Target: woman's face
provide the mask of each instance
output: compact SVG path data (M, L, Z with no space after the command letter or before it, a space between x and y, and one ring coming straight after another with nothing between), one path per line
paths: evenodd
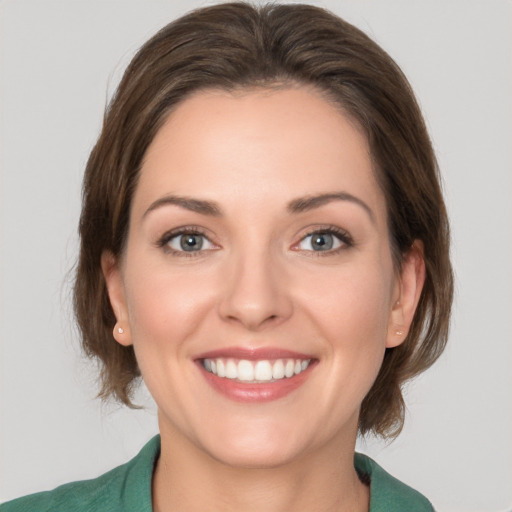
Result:
M124 333L114 333L120 344L133 344L142 375L159 408L159 420L163 440L169 439L231 465L272 467L315 452L353 446L360 405L379 372L385 348L401 343L409 316L404 312L401 294L411 294L393 268L388 233L385 199L374 177L367 140L352 122L313 90L304 87L275 90L251 90L235 94L218 91L200 92L181 103L166 121L147 151L133 200L126 250L120 263L104 254L103 264L113 308Z

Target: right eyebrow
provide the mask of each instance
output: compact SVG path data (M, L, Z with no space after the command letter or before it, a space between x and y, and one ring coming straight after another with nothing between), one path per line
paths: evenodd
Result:
M299 213L311 210L317 208L334 201L348 201L358 205L366 211L371 220L375 225L375 215L371 208L361 199L347 192L339 191L341 192L332 192L298 198L291 201L288 205L288 210L292 213Z
M173 205L204 215L213 216L221 216L222 212L218 204L212 201L197 199L189 197L173 195L167 195L160 198L153 202L144 212L143 217L144 218L152 211L164 206Z

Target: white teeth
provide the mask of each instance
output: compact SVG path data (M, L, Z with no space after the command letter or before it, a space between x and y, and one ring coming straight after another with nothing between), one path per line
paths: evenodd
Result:
M269 361L258 361L256 364L254 374L254 379L258 381L270 381L273 375L272 366Z
M203 367L209 372L221 377L246 382L269 382L273 380L280 380L284 378L290 378L301 373L308 368L311 360L295 359L260 360L256 361L217 358L215 359L203 359Z
M288 378L292 377L294 374L294 367L295 365L293 360L287 360L285 367L285 376Z
M246 360L240 360L238 364L238 379L242 381L254 381L254 369L253 365L250 361Z
M231 359L227 361L226 366L226 372L225 376L228 378L232 379L236 379L238 375L238 369L236 363Z
M216 363L217 367L217 375L220 377L226 377L225 365L223 360L221 359L217 359Z
M282 360L278 360L274 362L272 369L272 377L275 379L282 379L285 375L285 369L284 364Z

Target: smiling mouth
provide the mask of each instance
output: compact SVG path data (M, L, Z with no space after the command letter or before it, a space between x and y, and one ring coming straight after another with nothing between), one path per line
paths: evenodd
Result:
M198 355L195 360L208 384L216 391L235 402L256 403L263 403L283 398L301 387L308 381L314 366L318 366L319 360L311 355L274 347L247 348L243 347L227 347Z
M201 360L203 368L208 372L218 377L246 383L269 383L291 378L304 372L310 365L312 359L300 359L284 358L272 360L253 360L226 358L205 358Z

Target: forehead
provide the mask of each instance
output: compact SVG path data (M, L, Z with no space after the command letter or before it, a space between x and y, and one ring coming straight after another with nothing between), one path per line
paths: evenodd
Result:
M383 206L384 200L375 178L367 139L356 123L314 89L305 87L273 89L252 89L234 92L211 90L198 92L179 104L169 116L147 150L142 166L136 201L143 204L155 199L154 195L168 193L199 196L216 200L233 200L234 192L243 200L251 199L255 203L283 200L296 196L342 190L362 197L378 209Z

